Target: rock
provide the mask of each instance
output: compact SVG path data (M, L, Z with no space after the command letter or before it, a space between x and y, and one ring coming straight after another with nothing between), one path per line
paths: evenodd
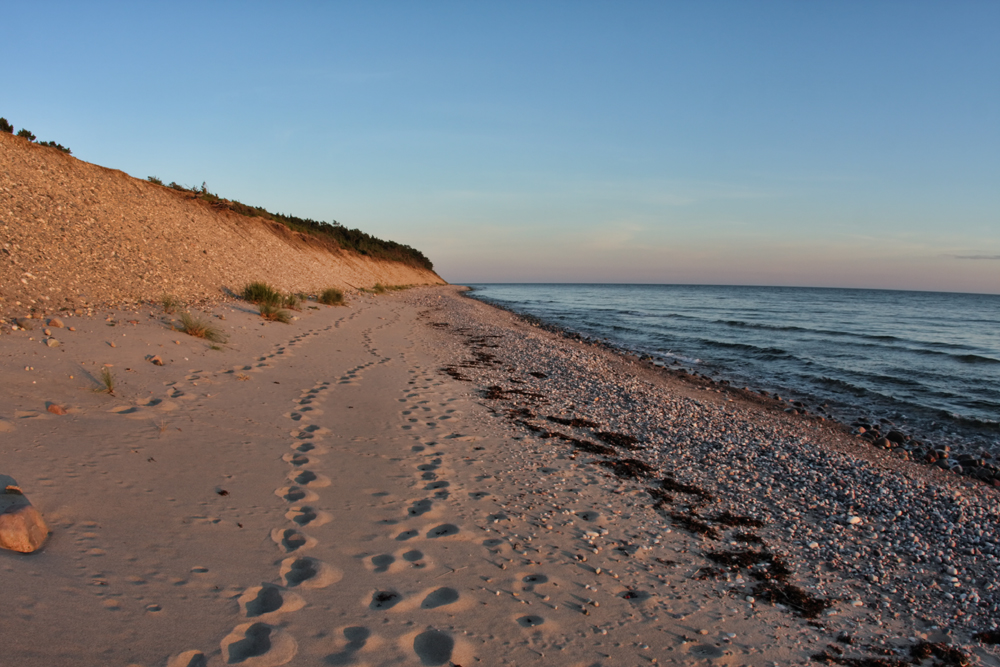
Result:
M68 412L62 407L54 403L50 403L47 408L47 411L53 414L60 415L64 415Z
M61 344L57 339L53 338L47 338L44 342L46 346L52 348L57 347Z
M64 323L60 319L56 318L51 318L48 322L48 326L55 328L64 328Z
M902 433L895 430L891 430L886 436L887 439L895 443L899 444L903 444L906 440L906 436Z
M852 516L847 519L847 524L850 525L857 525L861 523L862 523L862 519L860 517L856 516Z
M15 318L15 324L22 329L31 330L34 328L34 325L30 318Z
M0 481L10 481L5 485L5 492L0 495L0 548L26 553L31 553L41 548L48 536L48 529L41 515L30 503L10 477L0 474Z
M163 366L164 364L163 360L157 355L156 355L149 357L149 361L155 365L159 366Z

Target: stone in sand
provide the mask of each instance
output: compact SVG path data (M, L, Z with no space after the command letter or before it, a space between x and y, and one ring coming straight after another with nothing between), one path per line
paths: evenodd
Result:
M64 415L68 412L62 407L53 403L48 405L47 411L53 414L60 415Z
M157 355L158 356L153 356L149 358L149 361L155 365L161 366L165 365L162 359Z
M0 495L0 548L26 553L31 553L41 548L48 536L48 529L41 515L30 503L10 477L0 475L0 484L4 484L4 493Z
M30 318L16 318L15 321L16 325L22 329L30 330L34 328L33 323Z

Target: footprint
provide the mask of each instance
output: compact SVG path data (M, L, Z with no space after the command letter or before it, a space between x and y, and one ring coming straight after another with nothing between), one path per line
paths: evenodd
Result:
M425 537L430 538L439 538L454 535L459 533L459 527L453 524L442 524L430 530Z
M583 520L590 522L596 521L600 518L600 514L595 511L584 511L579 513L578 511L577 516Z
M331 481L328 477L321 475L309 470L303 470L299 471L292 471L288 476L289 480L298 485L314 488L322 488L330 485Z
M383 554L372 557L371 562L375 566L374 571L377 573L382 573L388 571L389 567L396 561L395 557L389 554Z
M279 488L275 490L275 494L280 497L289 502L300 502L298 501L313 502L318 500L319 496L315 492L296 486L291 486Z
M207 658L203 652L196 650L188 650L168 658L167 667L207 667Z
M433 490L446 488L450 486L450 482L446 481L438 481L427 484L424 488L426 490Z
M528 615L517 618L517 623L523 627L536 627L544 623L544 618L539 616L531 615Z
M474 500L479 500L486 497L490 495L488 492L480 491L475 492L470 492L468 496Z
M402 558L409 562L416 562L421 560L425 557L422 551L416 550L410 550L403 554L402 553Z
M290 453L283 454L282 460L294 466L301 466L309 463L310 459L306 456L300 453Z
M274 542L287 553L315 546L317 540L306 535L292 528L278 528L271 531L271 537Z
M271 583L265 583L260 586L249 588L239 597L238 602L241 611L247 618L257 618L262 621L283 613L292 612L302 608L305 604L304 599Z
M428 499L424 499L414 503L409 509L408 512L409 516L419 516L432 510L432 501Z
M261 622L238 624L231 634L224 638L221 643L222 654L227 664L240 664L250 667L272 667L290 662L297 652L297 642L284 631Z
M388 610L404 599L402 595L395 591L376 591L373 595L369 608L373 610Z
M418 531L414 530L409 530L401 533L397 535L395 539L398 541L405 541L413 538L418 536Z
M356 661L354 654L364 648L372 632L366 628L358 626L353 626L344 629L343 634L345 638L348 642L345 646L339 653L328 655L324 660L325 664L332 665L349 665Z
M316 559L308 557L293 557L284 560L281 564L280 574L287 587L318 588L323 588L338 581L343 577L341 572Z
M309 506L296 506L291 508L285 515L286 518L300 526L304 526L308 525L319 526L327 523L332 520L332 515Z
M435 630L428 630L414 637L413 651L425 666L432 666L443 665L451 659L455 644L454 639L445 633Z
M459 593L454 588L442 587L432 592L426 596L421 604L421 608L426 609L430 609L454 603L460 598Z

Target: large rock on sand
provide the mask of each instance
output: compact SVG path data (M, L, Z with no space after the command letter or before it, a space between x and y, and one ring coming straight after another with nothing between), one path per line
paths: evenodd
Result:
M0 474L0 486L3 490L0 494L0 548L26 553L31 553L41 548L48 536L48 529L41 515L31 504L11 478Z

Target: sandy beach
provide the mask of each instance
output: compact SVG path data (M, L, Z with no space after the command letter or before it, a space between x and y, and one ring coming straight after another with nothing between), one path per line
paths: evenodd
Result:
M229 336L219 347L171 328L176 317L153 305L62 318L62 329L41 320L1 338L3 474L11 477L47 522L52 535L35 554L0 553L7 602L0 614L6 663L22 665L262 666L279 665L590 665L1000 664L997 637L998 490L873 450L836 424L798 417L753 394L673 375L632 358L564 337L463 296L461 288L444 286L352 297L347 308L307 303L290 324L268 323L243 302L220 303L198 312ZM105 368L114 382L111 394L100 379Z

